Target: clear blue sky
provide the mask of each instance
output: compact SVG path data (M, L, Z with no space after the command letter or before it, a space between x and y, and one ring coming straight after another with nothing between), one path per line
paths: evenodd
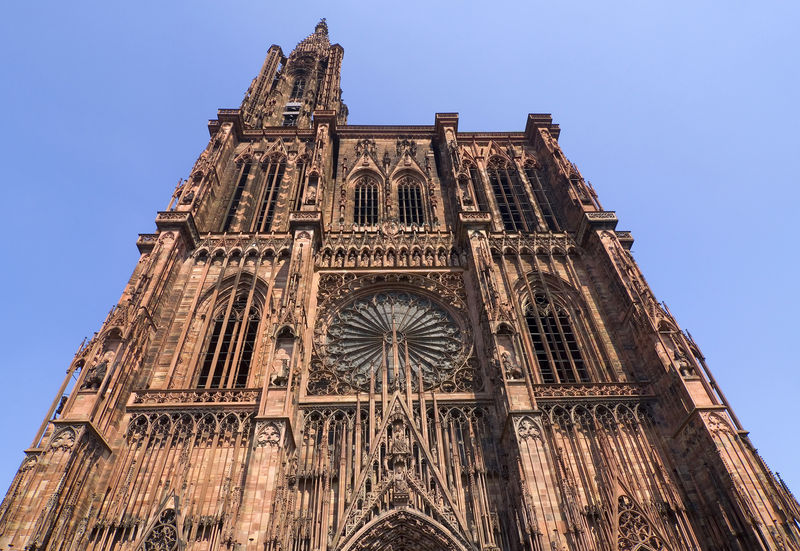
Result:
M237 106L272 42L288 51L327 16L332 39L344 46L343 90L353 124L433 124L435 112L458 111L462 130L523 130L528 112L550 112L562 128L561 146L597 189L605 209L617 210L621 228L634 231L634 253L656 294L699 343L721 385L766 461L800 493L800 445L795 404L800 398L796 331L798 251L795 217L798 190L800 9L797 2L692 2L413 2L123 2L4 2L0 10L0 96L4 125L0 140L5 237L2 241L0 341L3 383L0 387L0 493L4 493L83 336L91 336L118 298L137 258L136 233L154 231L155 212L164 208L179 177L185 177L207 140L206 122L220 108Z

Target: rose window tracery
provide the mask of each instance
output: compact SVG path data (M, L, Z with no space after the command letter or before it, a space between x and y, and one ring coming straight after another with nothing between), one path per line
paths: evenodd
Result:
M308 389L313 393L330 392L329 387L336 387L341 391L381 389L386 385L389 390L405 389L409 383L413 389L418 391L420 380L425 390L441 387L457 391L454 375L465 369L473 370L473 366L467 363L467 340L464 332L449 312L428 298L403 291L384 291L354 300L330 316L318 339L320 361L317 370L313 369ZM463 374L458 379L473 383L476 376Z
M652 527L643 515L638 511L629 497L623 495L618 498L619 516L619 536L618 547L619 551L663 551L667 549L660 537L656 535Z
M143 551L173 551L177 548L178 542L178 535L176 525L176 518L175 511L171 509L166 509L161 514L157 523L152 529L143 543L141 549Z

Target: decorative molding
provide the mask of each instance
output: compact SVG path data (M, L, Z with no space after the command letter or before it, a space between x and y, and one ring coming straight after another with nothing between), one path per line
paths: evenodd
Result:
M615 230L618 220L615 211L593 211L589 212L585 212L576 235L576 241L581 244L585 244L587 237L592 231L611 230Z
M197 244L194 254L195 257L205 254L216 256L220 253L225 256L236 254L247 256L254 254L261 256L268 254L278 256L291 251L293 239L291 234L281 234L266 236L258 236L253 234L238 235L234 236L227 234L206 234Z
M615 235L624 249L629 250L631 249L634 242L634 237L630 231L614 231Z
M540 400L571 398L582 400L590 400L614 398L628 398L639 399L653 397L646 393L643 386L635 383L574 383L552 384L537 384L533 385L536 398Z
M157 213L155 223L160 232L171 231L178 231L190 248L194 248L200 239L192 214L189 212L165 211L161 211Z
M422 267L426 268L464 266L467 259L457 246L453 235L449 233L408 231L401 228L394 222L387 222L375 232L339 232L326 235L315 259L317 266L324 268L351 268L368 267L373 268Z
M68 451L74 447L82 431L82 427L63 426L55 431L49 447L54 450L63 450Z
M254 448L261 448L266 446L273 447L278 447L282 445L285 423L284 421L274 421L258 420L255 427Z
M530 416L523 416L515 419L514 422L518 437L524 440L532 439L535 440L542 440L542 429L540 424Z
M141 254L146 254L151 252L157 242L158 234L139 234L136 244L138 249Z
M130 441L148 442L155 445L168 436L187 438L193 436L200 437L226 434L231 438L238 434L246 434L250 429L253 412L211 410L195 408L190 410L172 411L133 411L129 421L125 437Z
M492 254L523 254L562 255L578 253L580 250L575 241L569 234L546 233L518 234L493 234L488 237L488 244Z
M128 407L129 410L150 408L156 406L163 408L208 406L229 406L233 405L241 407L257 405L261 393L261 389L200 389L186 390L163 389L159 390L140 390L133 393L131 401Z

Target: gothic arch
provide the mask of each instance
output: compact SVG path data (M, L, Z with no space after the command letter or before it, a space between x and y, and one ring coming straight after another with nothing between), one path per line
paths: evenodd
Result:
M553 288L545 282L528 283L521 296L520 304L524 313L524 320L542 383L587 383L591 381L592 349L591 332L587 332L584 326L586 321L579 304L577 305L563 285Z
M525 307L528 301L532 300L527 289L529 289L533 292L546 289L553 297L557 301L562 305L576 311L587 312L587 305L580 293L571 283L558 276L543 272L538 271L534 271L529 273L525 279L520 279L515 286L515 291L520 300L521 306Z
M415 171L403 170L393 177L392 195L397 198L395 208L400 225L407 226L424 226L427 221L427 203L425 199L425 179Z
M232 293L239 292L239 293L248 291L251 286L255 285L253 296L254 305L263 311L268 287L267 283L260 277L255 277L255 283L253 275L246 272L242 272L239 278L238 286L235 290L236 276L229 276L220 284L215 304L210 303L216 289L213 287L206 291L200 301L199 312L208 312L218 307L228 301Z
M350 211L346 215L353 223L362 226L375 226L383 219L385 211L384 205L385 199L384 180L376 171L368 169L356 170L348 180L347 196L351 205L348 209Z
M338 551L390 551L396 549L416 549L420 551L468 551L472 548L466 545L447 528L435 520L423 514L412 509L393 509L372 520L359 530L347 541L337 548Z
M670 551L667 541L659 532L651 521L643 512L636 501L624 493L620 493L617 498L617 535L619 551Z

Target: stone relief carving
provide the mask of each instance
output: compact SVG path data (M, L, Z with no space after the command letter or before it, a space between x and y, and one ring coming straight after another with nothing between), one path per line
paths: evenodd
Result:
M274 447L280 446L284 424L283 422L273 421L266 422L262 421L259 421L256 426L255 448L259 448L267 446Z
M161 514L158 521L147 536L141 547L141 551L174 551L178 546L179 541L176 520L176 512L172 509L165 509Z
M133 404L137 405L162 404L195 404L200 403L211 404L216 403L221 404L256 403L261 392L256 389L208 389L206 390L163 390L141 391L136 392L133 399Z
M76 430L71 427L64 427L57 431L52 440L50 447L54 450L68 450L73 448L76 442L77 438Z
M621 494L618 499L618 513L619 532L618 547L619 551L631 551L642 550L663 551L667 549L662 538L657 535L652 525L638 509L630 497Z
M524 440L530 439L539 440L542 438L540 425L530 417L526 416L516 420L517 428L517 432L520 438Z

